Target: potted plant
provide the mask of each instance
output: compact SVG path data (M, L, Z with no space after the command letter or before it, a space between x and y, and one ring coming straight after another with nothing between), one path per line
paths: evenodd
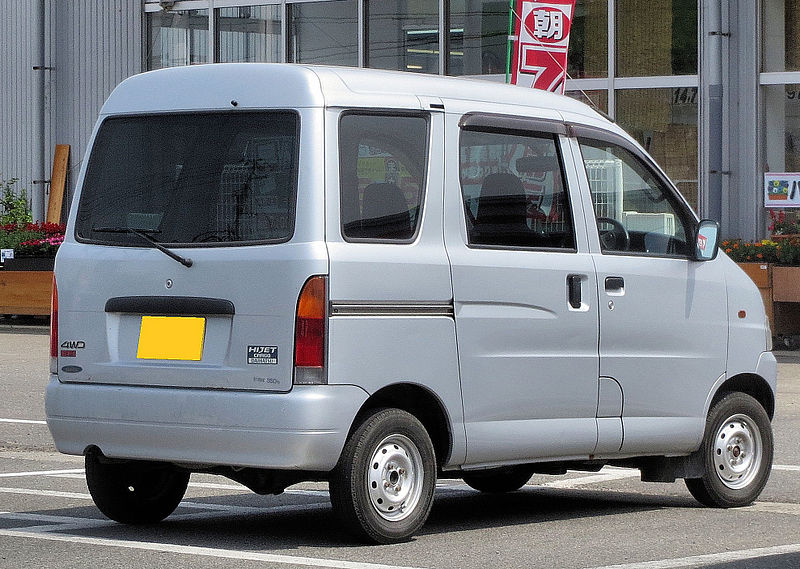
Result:
M56 252L63 241L65 227L59 224L47 223L27 223L23 224L11 224L0 226L0 246L4 249L13 251L13 257L5 260L3 264L4 270L27 270L52 271Z
M787 217L786 212L782 210L776 213L774 210L770 210L770 224L768 228L771 233L773 240L779 241L793 237L800 237L800 224L795 217Z
M32 223L32 215L28 205L26 189L21 189L18 194L14 189L17 179L13 178L7 181L0 180L0 249L5 252L2 263L4 270L52 270L56 251L63 240L65 229L63 225L48 223Z
M776 264L773 268L773 300L777 302L791 302L796 303L800 302L800 235L791 234L781 240L776 247L777 257Z
M4 256L0 273L0 314L48 315L50 310L50 300L53 276L52 272L56 251L63 241L65 228L63 225L48 223L33 223L25 189L18 192L13 191L17 180L13 178L7 182L0 179L0 249L4 250Z

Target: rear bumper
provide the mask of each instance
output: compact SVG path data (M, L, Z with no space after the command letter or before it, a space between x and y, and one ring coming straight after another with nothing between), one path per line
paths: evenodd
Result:
M246 466L263 468L329 471L336 465L355 415L368 396L361 388L346 385L296 386L289 393L265 393L61 383L52 375L46 393L47 422L58 450L67 454L82 455L87 447L96 446L108 457L156 460L197 464Z

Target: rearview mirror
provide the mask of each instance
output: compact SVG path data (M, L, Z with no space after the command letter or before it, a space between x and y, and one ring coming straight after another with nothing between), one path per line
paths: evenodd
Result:
M709 261L714 259L717 255L719 244L719 225L716 221L705 219L700 221L697 229L695 243L695 253L694 258L698 261Z

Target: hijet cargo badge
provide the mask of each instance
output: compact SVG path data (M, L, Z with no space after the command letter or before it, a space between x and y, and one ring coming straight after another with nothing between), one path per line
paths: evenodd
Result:
M278 346L248 346L247 351L247 364L278 364Z

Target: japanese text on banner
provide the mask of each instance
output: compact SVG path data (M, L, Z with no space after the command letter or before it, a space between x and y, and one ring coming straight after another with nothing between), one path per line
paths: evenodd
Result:
M569 36L574 9L575 0L517 0L514 16L516 41L514 45L511 83L536 88L563 94L565 86Z

